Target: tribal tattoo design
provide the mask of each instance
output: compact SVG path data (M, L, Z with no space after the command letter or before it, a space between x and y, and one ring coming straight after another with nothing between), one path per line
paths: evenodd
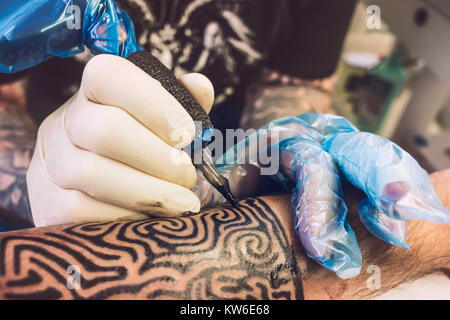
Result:
M207 210L199 214L177 218L152 218L148 220L94 223L26 230L0 235L0 299L109 299L113 298L134 299L303 299L301 279L293 252L289 245L287 235L279 219L262 199L252 198L241 201L239 210L225 206Z

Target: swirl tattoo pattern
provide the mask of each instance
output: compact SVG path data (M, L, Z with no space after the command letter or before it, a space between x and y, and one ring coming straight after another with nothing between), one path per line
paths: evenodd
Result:
M208 210L199 214L177 218L155 218L139 221L130 221L91 223L21 231L12 233L5 233L0 236L0 299L109 299L113 298L132 299L303 299L300 276L292 250L289 246L285 231L279 219L263 200L252 198L240 202L240 209L221 207ZM69 282L77 278L67 270L77 270L79 287L68 286Z

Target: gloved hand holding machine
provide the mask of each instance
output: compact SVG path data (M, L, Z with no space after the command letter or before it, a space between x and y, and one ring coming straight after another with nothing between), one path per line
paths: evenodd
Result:
M134 79L128 97L120 96L126 89L116 83L116 97L108 96L102 86L110 80L107 67L100 71L87 65L79 93L46 119L39 130L37 146L27 177L32 213L37 226L62 223L124 218L139 219L147 216L141 213L175 216L187 211L198 211L201 207L224 202L224 197L212 187L210 182L224 194L230 202L234 201L224 178L218 172L227 177L233 190L245 179L248 166L260 167L258 152L250 148L252 139L265 140L271 153L277 153L281 161L279 172L272 176L288 188L294 186L291 206L296 231L304 249L311 258L333 271L341 278L351 278L359 273L362 265L361 256L354 233L346 220L347 208L343 199L340 177L342 175L367 195L358 208L361 221L369 231L384 241L406 248L407 220L424 219L439 223L450 224L450 213L443 207L434 191L428 175L410 155L392 142L373 134L359 131L342 117L322 114L304 114L272 121L235 145L216 161L216 170L212 164L206 146L211 138L212 128L207 115L191 96L167 74L167 70L149 54L141 52L134 37L133 25L129 17L110 0L74 0L33 2L20 0L0 4L0 73L17 72L38 64L52 57L71 57L83 51L86 45L94 55L104 53L127 58L151 75L153 79L124 59L116 57L98 56L96 63L116 63L124 75L124 81ZM126 129L128 122L137 120L156 134L144 133L146 142L136 141L135 145L123 150L112 150L107 143L93 142L89 138L88 124L77 121L78 115L86 111L86 104L97 111L99 122L108 106L117 114L119 106L132 116L120 114L118 118ZM96 181L95 174L80 176L76 170L67 172L58 166L63 153L89 160L79 162L94 164L99 171L117 167L116 172L123 172L123 194L115 194L106 188L97 188L102 182ZM169 154L188 145L194 137L200 140L200 150L204 155L202 164L196 164L202 171L194 187L196 175L185 153L179 165L171 165ZM83 206L70 209L70 202L62 201L69 209L59 210L57 201L69 194L82 200ZM179 103L184 107L183 121L170 123L172 108ZM171 175L161 173L158 168L146 162L163 161L176 172ZM143 180L141 172L127 171L117 161L154 175L154 180ZM187 81L180 80L200 103L205 92L194 88ZM152 203L139 208L135 206L147 193L152 193ZM174 138L175 128L189 126L187 137ZM191 118L202 121L203 129L194 133ZM166 90L159 99L154 95L146 95L146 90L163 90L159 84ZM75 12L81 12L83 19L78 28L74 21ZM141 146L150 146L166 150L159 154ZM176 173L180 170L189 177L181 182ZM48 145L62 145L63 151L52 150ZM140 130L123 133L131 137ZM96 158L87 150L103 155ZM95 198L91 198L75 190L81 190ZM92 76L104 72L103 78ZM144 111L138 106L148 103ZM129 127L138 128L134 123Z

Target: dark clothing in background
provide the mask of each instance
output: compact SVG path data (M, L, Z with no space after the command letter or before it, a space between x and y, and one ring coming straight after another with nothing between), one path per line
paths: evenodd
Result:
M116 0L117 4L129 14L135 24L136 37L143 48L150 51L178 75L188 72L201 72L210 78L214 86L216 94L216 105L211 113L213 121L219 129L236 127L244 104L243 97L246 86L262 67L269 67L290 75L310 79L325 78L334 72L356 0L169 0ZM85 61L54 59L31 70L28 89L28 108L33 117L39 122L68 99L78 88Z

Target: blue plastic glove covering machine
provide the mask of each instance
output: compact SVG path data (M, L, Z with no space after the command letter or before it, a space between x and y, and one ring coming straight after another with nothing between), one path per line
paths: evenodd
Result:
M112 0L17 0L1 0L0 5L0 73L15 73L37 65L54 57L67 58L72 57L82 52L87 48L94 54L106 53L125 57L141 49L137 43L135 37L133 23L126 13L118 8ZM19 225L13 225L7 221L0 220L0 232L18 229Z
M119 9L112 0L60 0L56 1L42 0L15 0L11 1L0 1L0 73L14 73L37 65L53 57L70 58L84 51L86 46L94 54L106 53L126 57L132 53L141 50L135 39L133 23L125 12Z

